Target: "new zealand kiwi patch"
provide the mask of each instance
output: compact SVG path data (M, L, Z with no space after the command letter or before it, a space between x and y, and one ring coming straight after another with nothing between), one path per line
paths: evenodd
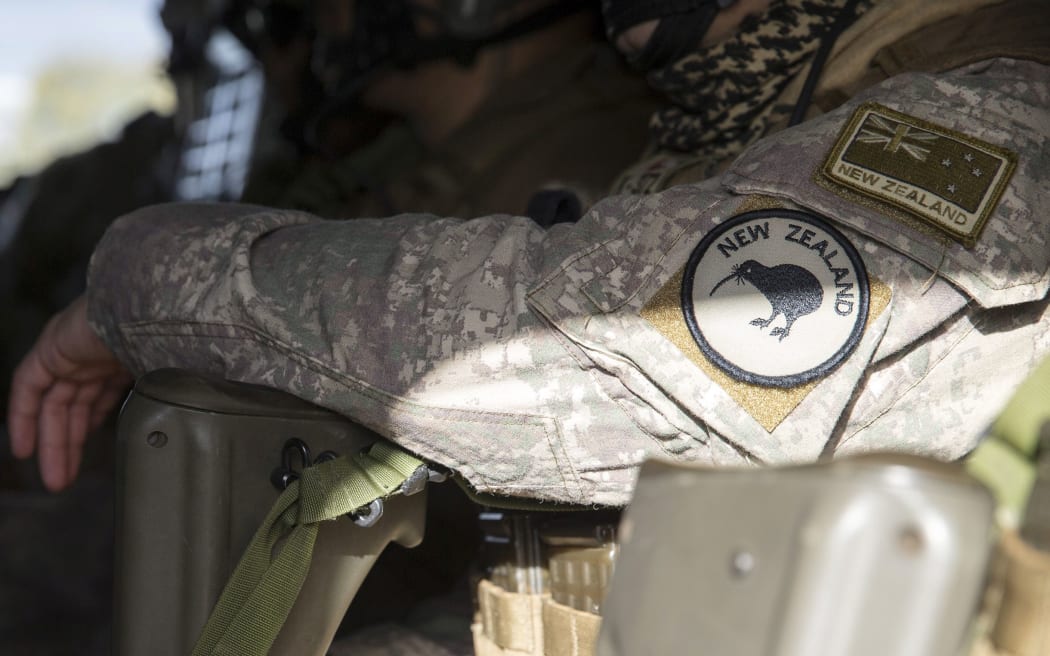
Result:
M795 210L775 209L748 212L731 218L706 234L692 252L683 272L680 303L686 324L701 353L735 380L762 386L792 387L826 376L856 349L868 317L870 292L867 273L856 249L838 230L816 215Z

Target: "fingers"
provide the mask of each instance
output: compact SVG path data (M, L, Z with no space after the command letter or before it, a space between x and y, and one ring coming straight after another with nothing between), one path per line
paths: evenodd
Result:
M54 377L41 362L38 350L35 346L17 367L13 376L8 406L8 426L11 437L12 454L19 458L26 458L32 455L37 439L37 425L43 396L55 381Z
M38 344L20 363L13 376L8 411L8 421L13 455L19 458L28 458L39 449L39 468L46 487L54 492L63 489L76 479L84 443L90 431L99 426L122 398L132 377L123 370L83 382L57 378L41 357L41 349Z
M40 472L45 485L51 491L56 492L66 488L76 479L82 459L84 444L91 431L98 427L122 397L129 381L127 376L120 375L107 379L100 379L84 383L78 383L65 380L56 381L45 393L40 404L38 423L39 452L38 456Z
M104 381L100 380L80 385L69 407L68 426L68 457L66 463L66 478L69 483L75 480L80 466L84 443L91 428L90 424L94 405L104 390Z
M71 444L71 418L73 405L81 386L65 380L59 380L45 394L41 404L39 418L39 448L38 457L40 473L46 488L52 491L61 491L72 481L69 476Z
M96 381L80 385L69 407L68 434L69 443L73 448L82 446L90 429L90 422L94 405L104 390L103 381Z

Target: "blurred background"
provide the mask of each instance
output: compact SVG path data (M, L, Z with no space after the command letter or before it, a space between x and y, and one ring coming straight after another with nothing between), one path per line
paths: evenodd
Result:
M186 89L220 90L222 79L200 54L210 31L198 30L205 39L188 39L199 3L171 3L184 11L164 23L161 18L162 0L3 0L0 4L0 415L5 415L10 374L49 316L82 292L87 263L94 245L112 219L136 207L178 197L234 198L241 188L221 192L223 166L203 174L204 150L177 136L196 120L215 116L198 110L180 123L176 111L178 93L172 75L173 35L177 32L185 45L180 50L192 64L184 66L182 101L216 101L215 94L187 96ZM112 420L88 449L81 478L67 495L45 493L33 464L11 459L5 425L0 428L0 653L19 656L110 653L112 585L113 477ZM241 55L239 64L253 66L252 58ZM247 168L246 160L238 172L240 185ZM244 128L249 136L254 129L254 118Z
M5 417L11 375L50 317L83 293L90 256L111 221L138 208L167 201L237 201L309 211L330 221L418 212L464 217L497 214L531 217L541 227L576 220L643 151L656 101L645 82L606 42L597 0L106 0L0 0L0 655L108 655L112 642L115 416L88 439L77 481L58 495L45 491L34 462L11 457ZM467 577L479 540L475 506L453 486L447 486L431 500L429 524L441 527L417 550L388 549L342 625L348 641L360 630L398 621L441 643L422 653L469 653L472 605Z
M148 110L170 115L175 105L175 92L164 70L169 38L159 19L160 0L36 0L32 2L0 2L0 189L8 186L16 176L36 173L51 161L117 137L129 119Z

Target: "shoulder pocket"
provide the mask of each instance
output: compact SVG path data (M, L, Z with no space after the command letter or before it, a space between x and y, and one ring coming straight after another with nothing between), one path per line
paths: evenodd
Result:
M812 214L796 210L752 211L724 192L698 187L684 187L650 198L649 212L636 217L642 227L654 220L651 232L663 232L667 215L685 216L668 208L693 205L692 219L675 229L676 238L651 243L651 248L600 249L581 253L529 293L530 304L595 363L594 375L613 375L637 403L623 406L641 428L654 424L646 418L653 411L683 434L720 437L754 458L767 463L808 462L818 458L883 338L888 319L886 286L868 296L868 279L860 255L846 237ZM737 308L727 312L704 305L708 299ZM704 252L711 256L703 262L694 262ZM655 440L667 439L650 431Z
M722 180L733 192L774 194L812 209L914 260L953 284L986 309L1044 298L1050 283L1050 222L1046 215L1050 205L1047 189L1039 182L1050 168L1050 118L1047 67L1032 63L998 60L968 67L942 77L920 74L900 75L867 92L864 97L818 119L756 144L737 160Z

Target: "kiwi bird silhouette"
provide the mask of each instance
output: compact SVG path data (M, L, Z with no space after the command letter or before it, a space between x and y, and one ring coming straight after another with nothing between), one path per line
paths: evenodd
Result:
M781 341L789 335L792 326L798 318L810 314L820 307L823 300L823 290L817 278L809 271L802 267L792 264L780 264L773 267L768 267L754 260L747 260L732 267L732 273L714 286L709 295L713 295L720 286L729 281L735 279L738 285L748 281L762 293L772 307L772 314L767 318L756 318L749 323L762 328L772 323L779 313L785 317L785 326L772 329L770 335L776 337Z

